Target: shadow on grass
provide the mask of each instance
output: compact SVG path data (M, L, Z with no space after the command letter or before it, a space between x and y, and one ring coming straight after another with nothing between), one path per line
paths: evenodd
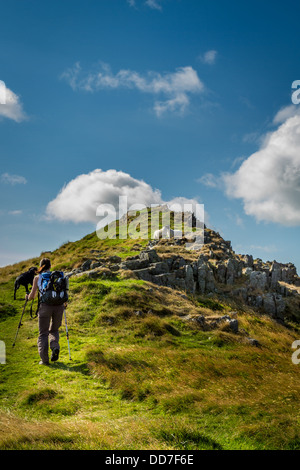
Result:
M161 439L167 443L171 445L176 449L181 450L223 450L223 447L216 441L210 437L197 430L188 430L184 428L183 429L177 428L179 429L165 430L163 429L157 432L156 433L157 437Z
M89 375L89 370L87 364L88 363L84 363L75 361L71 361L67 363L66 363L58 361L54 362L50 363L49 367L56 369L64 370L66 371L78 373L78 372L84 375Z

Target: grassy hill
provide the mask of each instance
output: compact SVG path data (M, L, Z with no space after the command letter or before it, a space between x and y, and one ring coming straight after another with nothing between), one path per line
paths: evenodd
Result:
M299 324L289 323L284 326L240 303L226 297L190 295L181 291L135 279L128 271L99 270L95 276L84 275L70 277L70 300L67 311L72 361L69 360L64 327L61 328L61 353L59 361L47 367L40 366L36 343L38 334L37 320L31 319L27 309L15 348L12 345L24 302L24 292L21 287L13 302L13 286L15 277L47 255L51 258L53 267L68 270L78 267L86 260L107 260L116 255L123 259L136 255L147 245L147 239L113 239L101 240L93 233L76 242L67 243L51 253L43 253L39 257L0 269L0 339L6 344L6 364L0 364L0 449L270 449L300 449L299 414L299 366L292 363L292 343L300 337ZM229 315L239 320L239 333L233 333L226 322L220 322L217 327L203 328L194 318L202 314L208 321ZM173 247L161 244L159 252L166 255L174 250L191 257L197 254L184 251L184 247ZM257 347L248 341L249 337L257 340Z

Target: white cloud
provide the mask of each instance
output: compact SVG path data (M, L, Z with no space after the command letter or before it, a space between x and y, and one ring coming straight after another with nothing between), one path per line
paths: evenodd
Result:
M145 5L149 6L152 9L160 10L161 12L162 8L160 4L159 4L158 0L146 0L145 3Z
M154 106L155 114L159 117L161 116L168 111L171 112L177 111L178 113L183 114L187 108L189 104L189 99L186 94L182 93L171 99L164 101L156 102Z
M104 172L100 169L96 169L88 174L82 174L76 177L63 187L54 200L50 201L46 209L46 218L78 223L87 222L96 223L100 220L96 214L97 208L102 204L112 204L118 213L119 205L119 196L127 196L127 204L128 208L132 205L137 203L145 205L183 203L197 204L196 199L178 198L174 198L170 201L163 201L161 193L158 189L154 189L142 180L135 179L130 175L124 172L111 169ZM122 212L119 216L123 216Z
M215 63L217 55L217 51L215 50L208 50L208 51L198 57L200 61L206 64L207 64L211 65Z
M113 74L109 65L102 63L97 71L84 73L81 68L80 64L76 63L72 68L66 70L61 76L71 86L74 91L79 90L89 92L94 92L102 90L113 90L119 88L137 90L142 93L152 94L158 98L154 104L154 111L158 117L162 116L165 112L178 112L182 114L187 108L190 102L189 94L204 92L204 86L195 70L189 66L178 68L175 72L162 74L155 72L149 72L143 76L137 72L130 70L122 69L118 73Z
M20 122L26 119L26 115L23 110L22 103L21 105L20 99L15 93L5 86L4 82L0 80L0 118L6 118L11 119L17 122Z
M242 140L244 143L248 143L252 144L253 143L258 143L258 145L261 138L261 135L257 132L253 131L255 132L246 133L243 137ZM243 157L239 157L237 158L241 158Z
M22 214L22 210L11 210L13 211L9 211L8 214L11 215L20 215Z
M273 123L276 124L280 124L284 122L289 118L292 117L297 114L300 114L300 109L294 105L290 105L280 109L275 116L273 120Z
M219 178L214 175L210 173L206 173L201 177L197 179L197 182L202 184L208 187L215 188L217 188L219 185L220 187L220 178Z
M259 221L269 221L289 226L300 225L300 110L295 106L290 106L279 111L276 115L273 122L281 125L275 130L265 135L259 150L246 159L235 173L222 175L227 194L231 197L243 199L245 213L253 216Z
M161 11L162 11L162 7L160 4L160 0L146 0L145 2L144 0L144 5L148 6L149 8L154 9ZM137 3L136 0L127 0L128 5L135 8Z
M18 184L26 184L27 182L26 178L22 176L18 175L11 174L7 173L3 173L1 176L1 182L4 183L13 185Z

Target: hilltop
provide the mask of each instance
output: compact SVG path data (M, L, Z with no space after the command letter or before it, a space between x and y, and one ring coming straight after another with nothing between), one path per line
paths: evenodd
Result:
M250 254L235 254L230 242L203 225L204 246L196 250L187 249L187 233L178 239L119 238L124 220L103 228L106 233L116 229L116 237L100 240L95 232L76 242L67 242L53 252L42 252L40 256L0 269L1 298L0 303L0 339L6 343L7 363L0 365L2 377L0 387L0 449L297 449L300 445L296 408L299 400L298 366L291 361L293 342L299 338L299 279L294 265L254 259ZM17 301L13 301L13 282L19 273L38 263L42 256L50 256L54 269L63 269L70 278L70 302L67 310L72 359L70 363L62 327L60 361L40 370L36 346L37 322L25 316L16 347L11 347L24 299L22 288L18 291ZM170 220L173 228L180 228L181 221L175 218ZM189 238L193 235L195 224L192 217ZM143 212L141 221L148 219L149 213ZM126 222L135 220L130 213ZM149 233L146 227L140 236Z

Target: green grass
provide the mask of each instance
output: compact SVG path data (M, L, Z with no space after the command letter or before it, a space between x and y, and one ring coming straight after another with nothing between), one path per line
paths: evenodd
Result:
M186 322L185 316L199 314L216 316L230 313L231 307L227 302L205 297L193 298L167 288L159 288L142 281L116 276L110 279L81 277L70 279L70 300L67 311L72 361L69 360L64 324L61 328L61 352L59 361L47 367L40 366L37 349L38 321L30 318L28 305L14 349L12 345L24 302L23 291L19 290L17 300L13 301L14 274L19 266L0 269L0 338L6 345L7 363L0 366L0 449L169 449L184 450L207 449L300 449L299 419L299 367L291 362L291 345L299 336L299 327L287 328L249 310L237 313L241 333L235 335L223 329L204 331L194 322ZM54 254L55 263L62 263L66 253L73 250L75 264L80 256L80 249L88 253L95 238L88 236L76 246L66 244ZM111 241L101 244L111 254L129 253L133 245ZM246 340L247 336L255 338L261 343L261 348L250 346Z

